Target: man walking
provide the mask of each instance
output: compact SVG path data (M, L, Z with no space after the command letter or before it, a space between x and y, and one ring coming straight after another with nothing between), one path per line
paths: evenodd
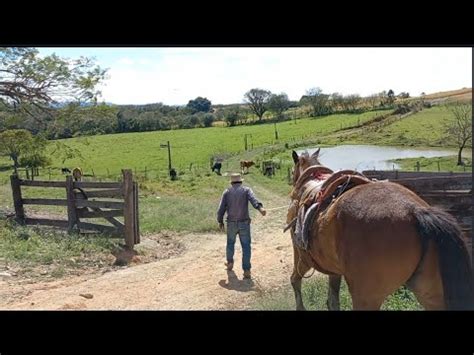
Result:
M231 174L231 186L223 192L219 207L217 214L217 219L221 231L224 231L224 227L223 218L226 211L227 213L227 242L226 253L227 263L226 261L227 270L232 270L234 262L234 248L236 240L236 236L238 233L242 249L242 267L244 271L244 278L251 279L251 265L250 261L251 257L251 243L250 220L248 208L248 202L264 216L267 215L262 203L257 200L251 188L242 185L243 180L240 174Z

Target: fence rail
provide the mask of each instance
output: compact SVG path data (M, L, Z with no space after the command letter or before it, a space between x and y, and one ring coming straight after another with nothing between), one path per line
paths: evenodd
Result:
M91 182L73 181L72 176L67 176L65 181L42 181L22 180L16 175L10 176L16 219L22 223L29 225L42 225L66 228L71 232L76 228L80 231L92 230L107 233L112 236L125 238L125 243L128 248L132 249L134 245L140 243L138 212L138 183L134 182L131 170L122 170L122 182ZM67 220L58 219L32 218L25 215L24 205L67 206ZM66 192L66 199L39 198L22 198L22 186L50 188L64 188ZM86 222L80 219L103 218L112 226ZM115 201L89 200L93 198L105 198L116 199ZM114 217L123 217L124 222L119 221ZM85 189L101 189L99 190L83 190Z

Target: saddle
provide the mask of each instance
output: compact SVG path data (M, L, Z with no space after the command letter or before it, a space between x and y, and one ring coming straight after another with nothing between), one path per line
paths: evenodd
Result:
M288 213L288 217L295 216L289 223L284 231L288 230L289 228L294 227L292 236L297 246L304 250L308 250L309 244L309 231L312 227L313 223L317 216L323 212L339 197L344 193L356 186L372 182L373 181L358 172L353 170L343 170L332 174L326 180L320 181L308 180L301 184L296 183L292 195L296 197L290 206ZM295 191L298 185L300 185L299 191Z

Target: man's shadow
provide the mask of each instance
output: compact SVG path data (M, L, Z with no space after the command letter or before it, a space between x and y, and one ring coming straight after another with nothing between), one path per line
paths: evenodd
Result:
M242 292L247 292L252 291L255 284L254 283L252 279L247 279L239 280L237 276L234 271L227 271L228 280L221 280L218 282L220 286L226 289L230 290L234 290Z

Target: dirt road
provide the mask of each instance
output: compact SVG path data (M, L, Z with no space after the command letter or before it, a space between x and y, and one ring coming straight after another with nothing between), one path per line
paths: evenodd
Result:
M146 264L131 266L101 275L83 275L54 282L22 285L11 285L0 279L0 309L39 309L56 310L60 309L103 310L228 310L251 309L254 298L288 285L292 266L292 251L290 235L282 232L287 208L283 208L269 211L265 218L256 213L252 225L252 262L253 280L243 280L240 261L241 249L237 242L234 271L228 272L225 268L225 237L224 233L208 234L188 234L175 237L184 247L184 251L178 256ZM289 200L276 196L262 187L255 187L254 191L268 209L287 205Z

